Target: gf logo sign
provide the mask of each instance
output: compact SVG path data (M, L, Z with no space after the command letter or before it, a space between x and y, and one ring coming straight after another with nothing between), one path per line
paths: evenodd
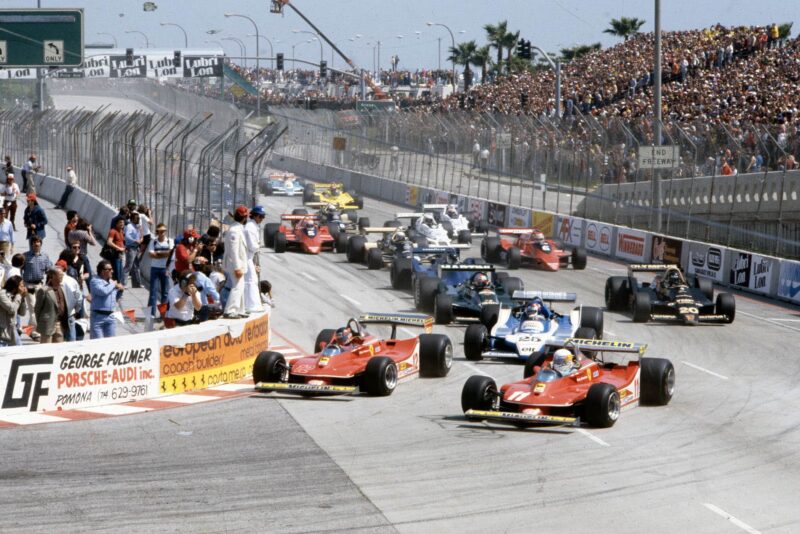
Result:
M49 382L51 374L49 370L53 363L53 357L39 357L41 358L18 359L11 361L9 376L4 395L2 405L2 409L26 407L30 406L30 411L37 412L39 399L43 396L48 395L49 391L46 382ZM18 383L22 384L22 391L19 397L14 396ZM46 366L47 370L41 369L37 372L30 368L35 366ZM26 367L31 370L26 372Z

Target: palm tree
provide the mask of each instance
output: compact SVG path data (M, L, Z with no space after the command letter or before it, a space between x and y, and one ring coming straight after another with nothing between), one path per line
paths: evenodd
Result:
M482 78L481 76L482 83L486 83L487 73L488 67L491 62L491 56L490 45L486 45L477 49L474 55L472 63L474 66L482 68L481 69Z
M600 42L589 45L579 45L572 48L563 48L560 50L561 54L561 60L566 63L579 58L591 52L602 49L602 46Z
M506 73L510 72L510 68L511 60L513 52L517 45L519 39L520 31L518 31L513 33L507 32L502 41L503 45L507 50L506 69Z
M501 68L503 56L504 40L505 36L508 32L507 27L507 21L502 21L496 25L488 24L484 26L484 29L487 33L487 41L489 42L489 46L497 49L497 56L496 67L498 70Z
M457 44L457 46L449 49L450 55L446 60L459 65L464 65L464 92L468 92L471 79L471 71L469 67L470 65L475 63L475 56L478 48L476 42L474 40Z
M622 17L619 19L611 19L609 28L603 31L614 36L623 37L626 42L629 37L638 33L641 26L645 24L646 21L635 18Z
M786 40L791 34L791 30L794 23L788 22L790 23L784 23L779 25L779 38L782 40Z

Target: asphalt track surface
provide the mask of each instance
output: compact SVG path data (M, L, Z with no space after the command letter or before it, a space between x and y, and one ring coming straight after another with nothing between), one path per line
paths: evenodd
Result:
M391 397L308 400L260 394L196 406L108 419L1 430L4 451L0 473L7 489L0 497L0 530L47 531L58 530L235 531L259 529L274 532L364 531L435 532L798 532L800 524L796 493L799 477L800 366L793 352L800 339L799 309L737 293L737 317L734 325L685 327L657 324L640 325L617 313L605 314L606 338L647 343L649 356L668 357L676 367L676 395L667 407L639 407L624 412L613 429L526 430L466 421L460 412L460 389L470 374L489 374L500 384L521 378L523 368L506 362L467 362L462 355L463 326L435 327L452 338L457 357L448 378L418 379L401 384ZM339 326L361 311L412 311L411 295L390 289L387 270L375 271L347 263L342 254L261 253L261 266L276 290L273 332L309 351L319 329ZM575 290L584 305L603 306L602 289L607 276L624 273L622 264L591 257L586 272L517 271L529 289ZM402 208L369 199L362 213L378 225ZM299 199L263 198L270 222L299 204ZM478 256L477 245L466 256Z

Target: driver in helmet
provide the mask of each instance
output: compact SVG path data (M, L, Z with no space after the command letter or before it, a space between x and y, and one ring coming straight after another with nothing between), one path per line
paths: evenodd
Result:
M390 238L392 245L399 249L403 245L404 245L407 239L405 232L401 230L398 230L392 233Z
M445 212L445 216L450 220L454 220L458 219L459 216L457 208L454 204L449 204L446 208Z
M553 370L557 372L563 377L569 376L578 369L580 368L579 358L573 354L569 349L562 348L555 351L551 366Z
M338 211L335 204L331 203L327 203L321 210L327 221L337 220L339 217Z
M538 229L534 229L531 234L531 239L535 244L540 245L544 243L545 242L545 238L543 233L539 230Z
M683 283L679 270L674 268L670 269L661 276L657 276L654 285L656 286L658 294L663 297L667 296L670 290L681 286Z
M342 191L338 185L335 185L330 188L330 195L333 197L340 195Z
M292 174L285 173L283 177L284 186L288 188L294 187L293 186L294 178Z
M541 333L549 329L549 313L539 299L534 299L526 305L521 311L520 320L520 331L530 333Z
M472 276L471 284L474 289L479 291L489 289L491 288L491 282L487 274L482 272L479 272Z

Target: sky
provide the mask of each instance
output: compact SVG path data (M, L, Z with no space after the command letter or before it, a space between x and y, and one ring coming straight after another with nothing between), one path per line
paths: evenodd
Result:
M429 21L447 25L453 31L456 43L475 39L480 46L486 42L483 26L508 19L509 28L544 50L555 52L562 48L598 42L607 48L620 40L603 32L611 18L634 17L647 21L641 31L654 31L654 0L293 0L293 4L304 14L360 67L372 69L376 63L377 42L381 40L379 65L388 69L391 55L399 56L399 69L436 68L439 64L439 37L441 41L441 66L445 68L451 37L445 28L425 25ZM112 38L97 32L108 32L116 37L119 47L145 48L144 36L125 31L144 31L153 47L161 49L183 48L183 35L179 28L159 25L163 23L178 23L187 31L190 48L218 48L217 44L203 42L228 37L242 39L249 56L255 56L254 28L247 19L223 17L226 12L248 15L257 23L260 33L272 41L274 52L283 52L288 60L294 52L296 58L316 62L321 58L319 41L307 42L314 36L292 33L292 30L312 30L287 6L284 15L270 14L270 0L156 0L157 11L143 12L143 0L40 0L42 8L83 7L85 11L85 41L111 43ZM800 0L662 0L662 29L666 31L704 28L719 22L726 26L794 22L800 13ZM36 0L0 0L1 8L36 8ZM330 65L341 68L345 63L338 57L331 58L331 48L323 42L323 56ZM240 56L240 47L234 41L220 41L229 56ZM269 56L269 45L261 39L261 57ZM208 35L208 30L219 30L216 35ZM799 22L793 35L800 30Z

